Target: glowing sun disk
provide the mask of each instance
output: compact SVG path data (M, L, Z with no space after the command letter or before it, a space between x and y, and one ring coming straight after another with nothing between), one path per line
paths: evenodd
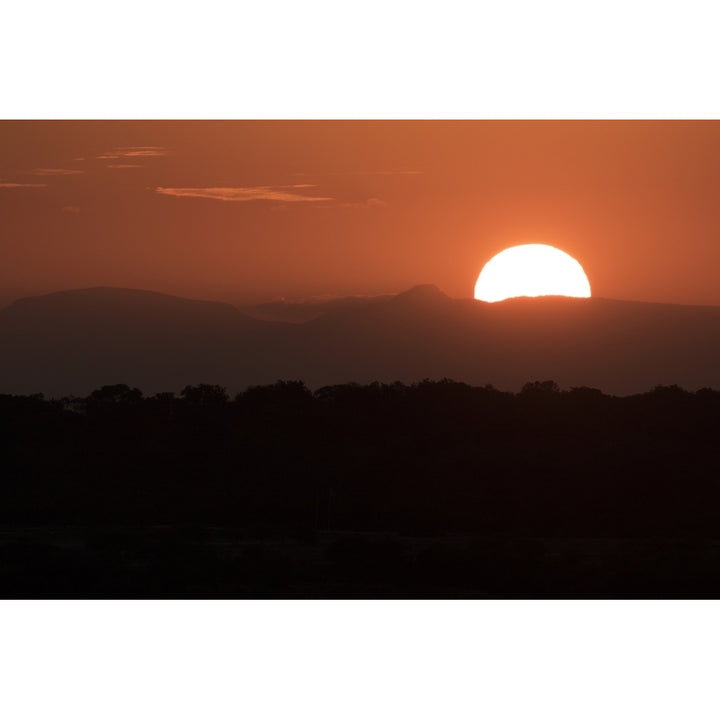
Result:
M488 302L497 302L508 298L524 296L535 297L545 295L558 295L574 297L591 297L591 291L588 279L580 263L566 253L554 247L543 244L527 244L508 248L497 254L485 264L476 282L474 295L476 299Z

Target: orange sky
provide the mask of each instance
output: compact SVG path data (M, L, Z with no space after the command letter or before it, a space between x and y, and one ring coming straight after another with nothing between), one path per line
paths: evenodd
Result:
M720 305L720 121L463 121L131 122L87 121L37 122L0 121L0 304L18 297L65 289L104 285L149 289L191 297L224 300L239 304L273 299L399 292L419 283L433 283L453 297L470 297L482 264L506 246L528 242L548 243L567 251L584 266L595 296L646 301Z

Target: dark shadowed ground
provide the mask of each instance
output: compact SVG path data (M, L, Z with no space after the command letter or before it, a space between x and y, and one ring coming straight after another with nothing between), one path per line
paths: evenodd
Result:
M221 386L188 386L179 398L168 393L148 398L128 386L105 386L86 397L47 401L39 397L1 396L0 593L3 597L81 597L432 598L719 597L720 586L720 392L663 386L639 395L617 398L586 387L562 391L551 381L528 383L518 395L446 381L413 384L328 386L312 393L299 381L252 388L231 401Z

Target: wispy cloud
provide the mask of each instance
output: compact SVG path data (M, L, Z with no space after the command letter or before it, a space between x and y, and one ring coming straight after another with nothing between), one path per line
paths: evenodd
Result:
M106 167L111 168L119 169L128 168L138 168L143 167L142 165L138 164L107 164Z
M113 159L132 158L161 157L170 154L166 148L159 146L130 146L116 148L96 157L99 159Z
M202 198L230 202L273 201L282 203L329 202L334 198L313 196L301 194L296 190L312 188L317 186L306 184L299 185L279 186L227 187L179 188L157 187L153 189L156 193L178 197L185 197Z
M353 171L351 170L338 172L318 173L295 173L296 176L335 176L374 175L388 176L397 175L421 175L425 172L418 170L362 170Z
M21 188L44 188L48 186L43 183L26 183L4 182L0 182L0 188L10 189Z
M84 170L75 169L53 168L38 168L28 173L37 176L64 176L84 174Z

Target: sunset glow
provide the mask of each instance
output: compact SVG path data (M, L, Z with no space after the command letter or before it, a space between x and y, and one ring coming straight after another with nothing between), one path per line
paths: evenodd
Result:
M576 257L589 273L594 296L648 302L720 305L717 232L720 222L716 177L720 161L720 123L669 121L166 121L3 121L0 137L0 217L0 308L22 298L64 290L101 286L146 289L184 297L221 301L241 308L282 298L300 300L400 293L419 284L434 284L451 298L468 298L484 264L503 249L524 243L546 242Z
M509 248L496 255L485 265L476 282L474 295L476 299L488 302L495 302L514 297L525 296L534 297L546 295L558 295L574 297L590 297L591 293L589 281L581 265L567 253L548 245L540 244L528 244Z

